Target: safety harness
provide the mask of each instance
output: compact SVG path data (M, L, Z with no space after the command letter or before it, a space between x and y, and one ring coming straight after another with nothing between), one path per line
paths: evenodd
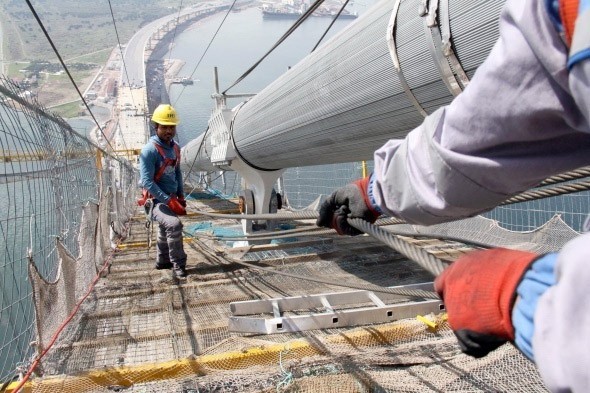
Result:
M142 191L142 197L137 201L138 205L144 207L146 218L145 226L147 231L147 249L150 250L152 243L152 233L153 229L152 222L152 214L154 206L153 196L144 188ZM177 144L172 141L176 159L173 159L166 157L163 147L152 141L156 149L162 158L162 162L159 167L154 176L154 181L157 182L163 175L167 167L171 166L178 167L180 163L180 149Z
M178 167L180 164L180 149L176 143L172 140L175 155L176 159L173 159L166 157L163 147L155 142L153 144L162 158L163 160L160 166L156 172L154 176L154 181L158 182L165 172L167 167L171 166ZM144 206L148 199L152 199L153 197L148 191L145 187L142 191L142 198L137 201L139 206Z

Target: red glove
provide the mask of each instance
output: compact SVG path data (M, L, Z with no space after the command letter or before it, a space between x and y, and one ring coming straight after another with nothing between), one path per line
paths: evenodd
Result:
M186 211L185 209L177 197L173 195L168 202L168 207L176 214L180 216L185 215L186 215Z
M335 229L341 235L357 235L363 233L348 224L347 218L359 218L369 222L374 223L380 214L373 206L369 200L368 189L370 177L366 177L349 184L333 192L325 201L320 208L319 216L317 220L316 225Z
M482 357L506 342L514 340L514 329L511 318L512 311L516 297L516 290L525 273L538 255L528 252L498 248L471 252L461 257L443 272L434 282L435 289L444 301L450 325L458 339L462 352L475 357Z
M186 201L182 195L178 197L178 201L185 209L187 205Z

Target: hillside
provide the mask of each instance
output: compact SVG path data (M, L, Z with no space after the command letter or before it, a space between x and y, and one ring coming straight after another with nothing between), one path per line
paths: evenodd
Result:
M44 0L32 3L36 11L63 58L67 60L75 58L79 61L98 62L107 58L109 51L118 43L114 27L109 2L100 2L89 0ZM1 19L5 33L5 60L12 62L18 61L47 60L52 61L56 58L51 47L26 3L19 0L4 0L1 6ZM183 8L202 2L198 0L186 0L172 3L164 0L123 0L111 3L113 13L121 43L127 42L134 32L151 21L178 11L180 4ZM101 52L103 56L95 56Z
M117 46L117 33L120 42L124 45L142 26L154 20L177 12L180 5L185 8L200 2L199 0L186 0L177 3L161 0L122 0L115 2L100 2L88 0L41 0L32 2L36 12L81 91L90 83L100 66L104 65L112 52ZM53 109L64 117L76 116L78 112L76 100L78 96L67 75L63 74L61 65L43 31L26 3L19 0L5 0L0 5L0 22L2 26L2 39L4 63L3 73L34 93L42 104ZM113 14L116 25L116 31L113 24Z

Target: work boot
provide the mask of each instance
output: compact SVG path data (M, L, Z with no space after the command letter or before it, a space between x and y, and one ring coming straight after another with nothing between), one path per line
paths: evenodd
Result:
M177 267L173 269L173 270L175 277L180 278L185 278L187 275L185 268L186 267Z
M170 262L156 262L155 267L155 269L160 270L168 269L172 269L173 268L173 264Z

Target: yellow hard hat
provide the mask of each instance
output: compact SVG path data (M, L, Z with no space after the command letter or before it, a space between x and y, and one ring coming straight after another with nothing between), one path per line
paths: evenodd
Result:
M151 120L157 124L166 125L178 125L179 121L176 110L172 106L168 104L160 104L154 111Z

